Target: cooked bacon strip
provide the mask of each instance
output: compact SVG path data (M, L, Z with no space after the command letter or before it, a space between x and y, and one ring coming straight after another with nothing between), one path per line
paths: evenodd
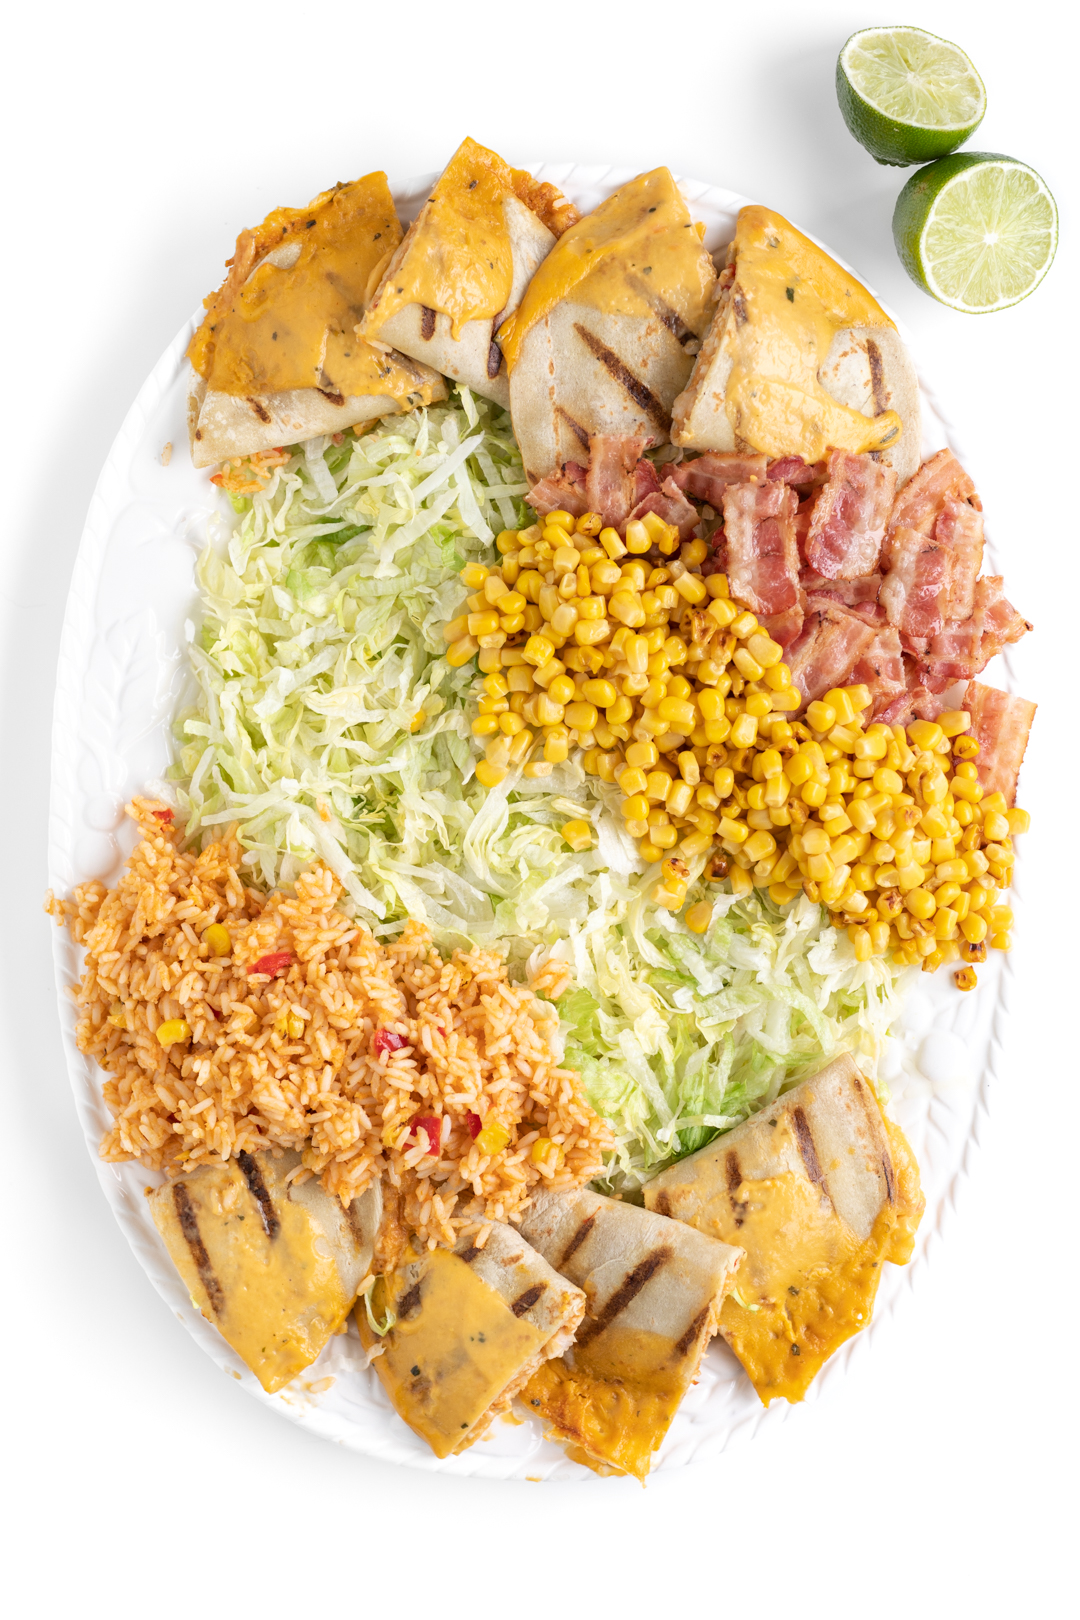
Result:
M643 438L626 435L609 435L595 434L590 441L590 459L586 485L587 509L600 514L605 525L616 528L621 533L634 504L637 464L647 441Z
M972 481L950 450L944 449L925 462L896 495L887 527L911 529L929 537L947 498L968 502L981 512L981 504Z
M887 569L879 594L889 622L902 631L914 651L924 651L929 640L940 632L944 624L950 585L950 553L917 530L902 527L890 532L883 553Z
M761 616L760 623L770 637L786 650L795 640L801 632L805 616L804 597L800 590L799 597L795 604L782 612Z
M639 500L629 515L628 521L640 519L651 511L664 521L678 528L681 539L685 541L691 537L700 520L700 512L686 497L670 477L665 479L663 484Z
M1032 627L1003 596L1003 576L983 576L974 584L971 616L965 620L947 624L931 641L926 659L927 685L938 691L952 680L971 680L1007 645L1019 641Z
M673 469L672 476L677 486L693 498L710 503L718 512L721 506L724 490L732 484L765 480L768 459L763 455L722 452L710 452L684 462Z
M804 568L800 576L801 588L809 595L826 596L875 626L883 626L887 621L884 609L879 600L882 575L872 574L855 580L841 580L827 579Z
M878 629L874 638L852 669L850 681L867 685L871 695L873 718L878 718L879 714L907 690L907 677L898 633L894 627L886 625Z
M797 506L796 493L783 483L741 483L728 486L722 497L729 585L733 597L760 615L781 614L793 609L799 603L798 558L793 521Z
M982 515L977 509L950 496L945 499L942 510L935 522L933 534L935 542L948 550L950 558L950 579L947 618L951 621L961 621L970 617L974 609L975 587L983 559L984 541Z
M652 462L643 457L638 460L635 472L635 481L634 498L635 504L639 504L650 494L659 491L661 485L655 468Z
M874 461L871 456L833 450L828 459L828 478L816 501L805 549L807 564L826 578L852 580L876 572L895 491L896 470Z
M807 701L813 701L831 688L845 685L853 669L877 637L874 628L827 598L815 597L807 600L807 614L801 634L787 650L787 660L792 672L792 679Z
M809 465L801 456L788 456L769 462L766 475L769 481L781 481L800 488L823 484L827 478L826 462L822 461Z
M1036 709L1035 704L972 681L966 689L963 706L971 715L971 732L979 742L978 771L980 782L986 792L1001 792L1010 806L1014 803L1018 776Z
M565 510L575 517L581 517L588 509L584 486L584 470L573 463L567 463L560 473L539 481L524 499L541 517L554 510ZM581 474L580 480L569 473L571 467Z

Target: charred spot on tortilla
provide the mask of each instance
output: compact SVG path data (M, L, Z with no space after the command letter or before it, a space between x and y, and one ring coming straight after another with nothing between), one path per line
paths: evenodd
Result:
M680 1358L685 1357L696 1345L709 1320L712 1309L711 1305L702 1309L675 1345L675 1353Z
M605 1304L597 1315L587 1319L577 1337L576 1346L583 1347L607 1329L612 1323L631 1303L655 1274L672 1258L673 1251L668 1245L660 1245L646 1256L629 1274Z
M260 401L254 398L248 397L247 402L253 412L263 424L269 424L272 419L270 413Z
M812 1132L804 1110L801 1106L796 1106L791 1112L799 1151L811 1180L823 1190L827 1190L820 1165Z
M241 1150L237 1156L239 1165L249 1189L258 1207L267 1236L272 1240L279 1235L282 1226L256 1160L247 1150Z
M590 351L608 373L627 393L634 402L656 425L666 435L670 428L670 418L662 404L643 381L639 379L612 350L582 324L575 321L574 329Z
M338 392L328 390L320 387L316 390L333 405L338 406L343 406L345 402L344 396Z
M467 1264L471 1265L478 1255L482 1252L480 1248L474 1244L458 1252L460 1258Z
M571 417L569 413L561 406L556 406L557 414L565 421L571 430L577 437L586 451L590 448L590 435L584 427Z
M595 1224L597 1217L595 1212L588 1216L581 1223L569 1241L558 1262L556 1269L564 1272L569 1261L589 1235Z
M421 1301L421 1282L417 1281L402 1297L398 1306L398 1320L407 1320L419 1308Z
M435 310L425 305L421 305L421 336L424 341L429 341L434 337L436 322L436 314Z
M526 1290L511 1303L511 1310L515 1316L519 1317L523 1315L534 1306L546 1289L546 1283L541 1282L532 1286Z
M215 1314L220 1316L224 1308L224 1294L213 1268L199 1229L198 1223L187 1188L180 1181L173 1187L173 1203L181 1230L192 1256L199 1279Z

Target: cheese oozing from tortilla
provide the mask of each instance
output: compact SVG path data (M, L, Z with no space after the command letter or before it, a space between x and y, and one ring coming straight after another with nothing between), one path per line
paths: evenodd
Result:
M380 289L363 328L373 337L394 312L413 303L450 317L452 338L458 341L463 325L474 320L493 321L510 303L513 278L512 243L503 203L511 195L527 203L536 188L531 176L506 164L498 155L467 138L452 158L413 228L396 274Z
M260 1185L261 1197L255 1196L236 1161L198 1171L154 1193L151 1203L154 1219L194 1303L271 1393L279 1390L316 1359L332 1335L341 1329L356 1295L346 1292L329 1241L306 1207L289 1196L273 1179Z
M415 369L403 367L384 351L357 337L355 330L384 266L403 237L385 175L379 171L321 194L305 209L278 208L257 229L241 234L225 285L206 300L207 315L188 348L188 359L211 391L248 397L315 387L330 396L382 395L409 406L421 403Z
M668 169L660 168L634 178L564 234L537 270L516 312L499 328L498 337L510 371L518 361L527 332L566 298L607 313L646 317L657 314L679 336L681 331L701 335L708 322L708 298L716 276L685 202Z
M822 386L818 374L839 331L860 327L894 327L892 322L864 287L782 217L766 208L754 206L741 209L735 241L735 278L727 307L716 318L725 322L724 342L731 345L732 364L726 387L726 412L738 441L770 456L800 455L810 463L821 459L833 448L858 453L884 449L897 442L904 428L900 417L892 409L872 418L836 402Z
M397 1412L441 1459L459 1450L499 1397L551 1338L522 1315L518 1315L458 1254L438 1248L425 1256L422 1278L410 1288L416 1299L404 1299L409 1284L400 1271L384 1276L376 1286L373 1309L390 1312L395 1319L374 1366ZM373 1342L363 1301L355 1312L362 1339L369 1347Z

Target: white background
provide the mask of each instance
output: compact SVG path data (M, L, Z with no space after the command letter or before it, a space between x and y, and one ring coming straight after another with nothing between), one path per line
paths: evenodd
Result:
M804 1617L1066 1614L1075 1601L1076 1146L1077 682L1075 26L1047 2L975 5L930 0L904 18L963 43L986 81L990 111L972 145L1028 160L1057 195L1064 229L1057 261L1039 293L1015 310L973 319L938 307L908 282L892 250L889 216L904 173L878 166L846 135L832 91L835 54L855 27L894 20L887 7L690 0L678 5L407 3L114 4L23 6L4 31L3 494L0 500L0 804L7 898L0 920L0 1068L6 1103L4 1332L0 1590L12 1616L226 1613L250 1603L272 1611L557 1615L658 1607L728 1615L789 1611ZM1022 858L1013 1017L981 1154L923 1281L837 1392L709 1467L653 1479L535 1487L452 1481L375 1466L302 1433L248 1399L199 1352L146 1281L102 1201L73 1110L55 1022L44 889L49 715L64 596L93 483L131 398L197 300L216 283L239 228L377 166L397 181L439 167L467 132L518 164L563 159L670 168L757 197L832 244L905 318L967 452L1015 602L1038 626L1015 659L1025 693L1041 703L1020 797L1035 815Z

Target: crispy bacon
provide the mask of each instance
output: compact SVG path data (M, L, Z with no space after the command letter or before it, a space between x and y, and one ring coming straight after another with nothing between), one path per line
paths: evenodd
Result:
M710 452L684 462L673 469L672 476L678 487L693 498L710 503L718 512L721 506L724 490L731 485L747 482L764 482L768 459L763 455L722 452Z
M634 505L637 465L647 441L643 438L626 435L609 435L595 434L590 439L590 459L586 484L587 509L601 515L605 526L612 526L621 532Z
M828 459L828 478L816 501L804 552L808 565L827 578L850 580L876 572L896 486L896 470L874 461L870 456L833 450Z
M963 706L971 716L971 732L979 742L978 770L980 782L986 792L1001 792L1010 806L1014 803L1018 776L1036 709L1035 704L972 681L966 689Z
M907 690L907 677L898 633L894 627L886 625L878 629L875 636L852 669L851 682L865 684L870 691L874 719L878 718L879 714Z
M965 620L948 624L931 640L925 662L928 685L933 689L941 689L952 680L969 680L980 672L1005 646L1019 641L1032 627L1003 596L1003 576L984 576L975 582L973 589L972 614Z
M977 510L981 510L981 504L972 481L950 450L946 449L939 452L922 465L897 494L893 504L888 527L910 529L929 537L947 498L968 502Z
M912 650L921 652L943 626L949 597L950 579L950 553L918 530L902 527L890 532L883 553L887 569L879 594L889 622L903 633Z
M797 507L795 492L783 483L741 483L728 486L722 495L729 585L733 597L762 616L786 613L799 603L798 558L793 521Z
M961 621L970 617L974 609L976 583L982 563L984 546L982 513L967 503L948 496L936 520L933 533L935 542L945 548L949 555L949 587L947 618L951 621Z
M841 580L827 579L804 568L800 576L801 587L808 594L826 596L872 624L882 626L887 622L885 612L879 600L882 575L873 574L855 580Z
M681 539L685 541L692 536L701 517L697 509L686 497L670 477L661 485L639 500L629 515L628 521L639 519L652 511L664 521L678 528Z
M770 637L785 649L794 641L801 631L805 616L804 597L801 591L795 604L782 612L761 616L760 623Z
M559 473L539 481L524 499L541 516L558 509L568 511L575 517L582 516L588 509L585 491L586 470L575 463L566 463Z
M792 679L807 701L813 701L831 688L844 685L853 669L875 640L875 629L828 598L816 597L807 599L807 613L801 633L787 651L786 659L792 671Z
M635 471L635 481L634 498L635 504L639 504L649 495L658 491L661 486L654 465L646 458L640 458L637 463Z
M808 465L801 456L790 456L775 460L769 463L766 476L769 481L781 481L800 488L817 486L825 483L827 476L827 464L824 460Z

